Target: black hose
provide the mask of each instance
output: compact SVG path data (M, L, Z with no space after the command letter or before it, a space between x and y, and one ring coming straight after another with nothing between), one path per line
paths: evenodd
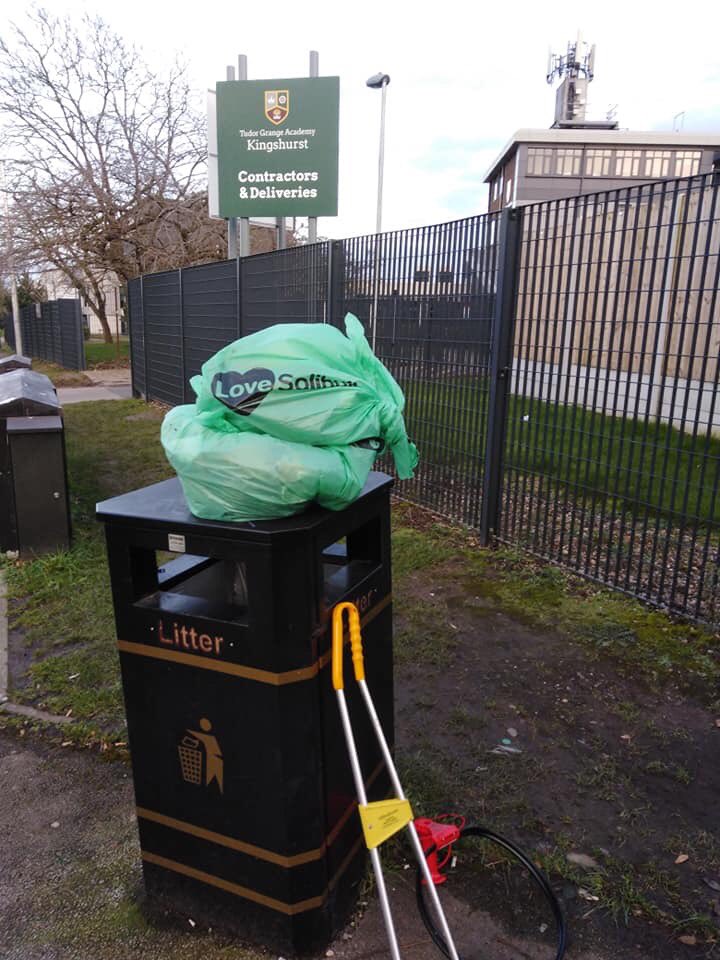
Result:
M542 891L551 908L557 929L558 943L555 960L562 960L566 947L566 931L565 920L559 902L546 877L520 849L504 837L480 826L463 827L460 833L460 838L471 836L487 839L507 850L522 864ZM418 907L423 922L432 940L442 953L449 958L450 954L444 939L434 925L423 895L423 875L419 866L416 877L416 891ZM436 851L434 845L426 853L426 857Z

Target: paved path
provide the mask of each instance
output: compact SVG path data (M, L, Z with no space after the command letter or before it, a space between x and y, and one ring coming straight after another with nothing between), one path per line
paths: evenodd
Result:
M130 399L132 395L131 385L127 384L107 385L98 385L90 387L72 387L58 388L58 399L62 405L88 401Z
M123 384L130 384L131 380L130 368L123 368L97 369L83 371L86 377L92 381L94 385L103 385L107 386Z

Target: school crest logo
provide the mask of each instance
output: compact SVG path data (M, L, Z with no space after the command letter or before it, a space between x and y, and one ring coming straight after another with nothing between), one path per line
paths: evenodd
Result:
M285 90L264 91L265 105L265 116L273 125L278 125L287 119L289 112L289 91Z

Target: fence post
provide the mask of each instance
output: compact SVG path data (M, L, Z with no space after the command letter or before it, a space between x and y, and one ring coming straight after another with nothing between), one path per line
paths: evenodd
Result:
M326 322L329 324L339 326L336 320L339 305L343 300L344 268L343 259L343 241L327 241L327 258L328 264L327 287Z
M82 320L82 316L81 303L79 297L74 300L75 305L74 314L74 323L78 353L79 370L85 370L87 366L84 335Z
M181 403L185 404L187 401L187 380L185 364L185 342L184 319L184 300L183 277L183 269L178 267L178 283L179 287L178 291L179 299L179 323L180 345L180 361L182 374L181 387L182 392L181 399Z
M143 352L144 370L145 392L144 398L147 403L151 399L150 394L148 377L149 377L148 351L147 330L145 310L144 287L144 274L140 275L140 294L143 337Z
M242 272L241 267L243 259L240 255L236 259L236 269L235 274L237 305L237 340L242 337L243 324L242 311L242 298L241 294Z
M480 520L480 543L487 547L498 531L501 511L503 458L507 421L507 410L512 368L514 322L519 264L522 213L518 207L503 209L500 220L497 289L492 325L487 430L484 474Z

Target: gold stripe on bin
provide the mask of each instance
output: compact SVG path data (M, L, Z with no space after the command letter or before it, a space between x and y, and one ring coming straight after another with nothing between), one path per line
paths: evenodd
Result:
M292 856L285 856L257 846L211 830L141 807L137 807L137 816L142 819L147 820L248 855L283 867L290 868L318 860L324 855L325 846Z
M329 651L308 667L278 673L219 660L211 659L147 644L118 640L118 648L120 652L171 662L179 663L197 668L206 669L275 686L281 686L313 679L330 662L331 652ZM371 609L361 620L361 627L369 623L392 602L392 595L388 594Z
M181 863L155 854L148 851L142 850L142 859L146 862L194 879L290 916L321 907L326 899L327 891L316 897L290 904L265 895L251 889Z
M291 856L286 856L238 839L140 806L136 808L137 817L198 838L285 868L291 868L319 860L336 840L352 814L357 808L357 801L353 801L339 819L320 847ZM385 765L381 761L366 780L366 788L369 789Z
M118 649L122 652L172 662L179 663L197 668L206 669L277 686L313 679L318 673L318 663L306 668L278 673L218 660L212 660L194 655L165 649L145 644L118 640Z

